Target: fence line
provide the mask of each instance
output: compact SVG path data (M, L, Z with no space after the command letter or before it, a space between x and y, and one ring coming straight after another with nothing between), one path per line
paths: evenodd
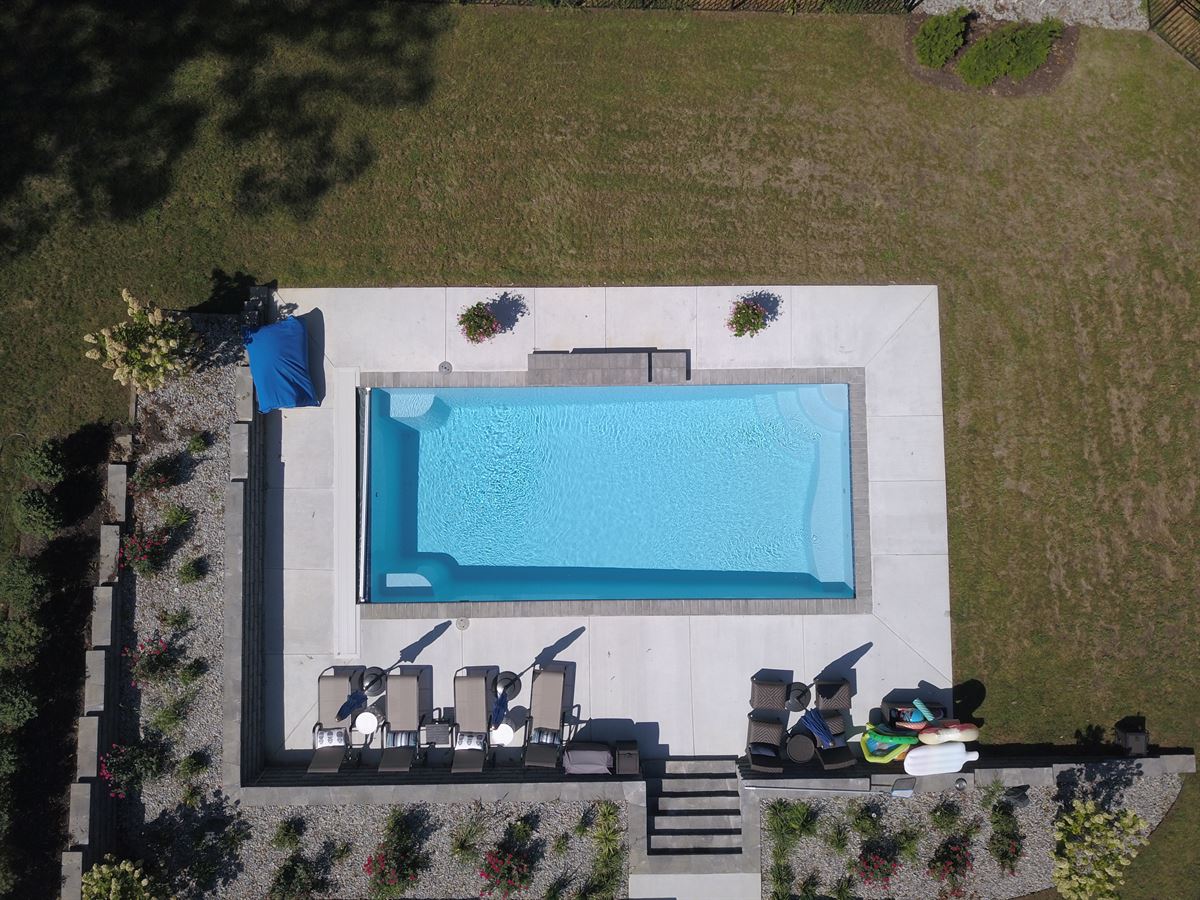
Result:
M920 0L457 0L465 4L504 6L552 6L605 9L677 10L732 12L817 13L905 14L911 12Z
M1200 68L1200 3L1195 0L1148 0L1148 13L1151 29L1157 33L1172 47L1194 65Z

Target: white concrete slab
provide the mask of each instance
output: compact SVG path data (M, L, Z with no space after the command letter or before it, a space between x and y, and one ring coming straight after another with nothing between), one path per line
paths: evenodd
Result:
M940 555L878 555L874 559L875 586L873 598L873 614L941 674L945 684L949 684L953 675L951 651L951 620L948 606L937 603L915 603L912 598L926 596L938 598L949 596L948 558Z
M698 339L692 364L694 368L740 368L787 367L791 365L791 288L787 286L758 287L754 286L728 287L703 286L697 289L697 331ZM767 298L763 304L769 306L774 298L776 319L757 335L737 337L728 329L727 324L733 303L741 297L760 292Z
M331 570L269 569L264 572L264 582L268 588L264 607L264 647L268 653L326 654L335 652L332 632L333 606L330 601L333 592L334 574Z
M643 874L631 873L629 880L629 897L638 900L759 900L761 893L761 875L754 873L722 874Z
M656 287L648 294L646 288L626 287L606 287L606 347L655 347L663 349L689 349L697 346L697 322L696 307L697 287Z
M893 415L942 415L939 327L937 301L935 295L926 298L867 364L867 416Z
M869 485L870 506L871 545L873 555L947 554L948 548L945 494L945 483L941 481L871 481Z
M267 536L264 563L268 569L319 569L332 571L334 562L334 543L331 530L334 514L334 492L330 489L287 488L266 490L266 528Z
M267 460L266 471L268 487L319 488L329 489L333 487L333 457L335 428L333 418L326 409L318 407L279 411L266 417L267 443L279 446L279 454L272 454Z
M446 358L457 369L472 371L523 370L527 367L527 356L534 348L534 291L529 288L446 288ZM482 343L473 344L463 336L457 322L459 314L469 306L480 301L491 303L497 302L509 310L511 328Z
M792 291L792 365L800 367L821 366L866 366L879 349L898 332L912 313L935 289L928 286L795 286Z
M931 416L867 416L867 425L869 454L868 459L869 478L873 481L945 480L945 467L943 449L943 419L941 415Z
M534 350L572 350L578 348L605 347L605 290L602 286L581 288L539 288L535 290L534 313Z

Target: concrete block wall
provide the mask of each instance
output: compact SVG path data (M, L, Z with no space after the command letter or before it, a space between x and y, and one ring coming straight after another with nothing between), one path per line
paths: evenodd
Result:
M99 777L99 759L112 743L117 733L119 649L119 546L128 508L127 465L115 462L107 467L105 521L100 527L100 547L89 632L89 646L85 653L85 677L82 713L77 722L75 778L70 787L68 822L69 845L62 855L61 896L66 900L75 900L81 896L83 872L113 847L116 831L115 808L105 784Z

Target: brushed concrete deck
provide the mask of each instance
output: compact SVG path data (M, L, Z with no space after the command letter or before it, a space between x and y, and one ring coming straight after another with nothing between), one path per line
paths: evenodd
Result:
M932 286L506 288L527 306L513 330L480 347L466 344L454 322L462 306L501 294L500 288L313 289L279 291L279 300L307 318L324 399L321 407L274 414L268 421L268 505L266 579L266 745L272 758L283 759L310 748L318 672L331 663L388 666L403 659L433 666L434 705L452 706L452 675L464 664L522 671L540 656L575 663L570 698L598 736L638 736L644 755L735 755L743 749L749 676L764 668L804 681L824 673L851 675L857 685L852 716L859 723L890 689L951 685L949 593L937 290ZM363 619L355 598L355 391L364 372L434 373L444 359L459 373L523 373L532 350L568 350L578 347L650 347L691 351L692 370L854 367L865 369L872 596L868 614L473 617L462 630L448 618ZM782 299L780 318L754 339L735 339L723 325L731 301L752 288L770 290ZM527 683L515 706L528 704Z

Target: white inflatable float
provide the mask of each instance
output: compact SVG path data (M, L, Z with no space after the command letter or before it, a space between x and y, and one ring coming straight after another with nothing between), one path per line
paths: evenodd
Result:
M967 751L965 745L960 740L936 745L922 745L913 747L904 758L904 769L907 774L917 776L953 773L960 771L964 763L979 759L979 752Z

